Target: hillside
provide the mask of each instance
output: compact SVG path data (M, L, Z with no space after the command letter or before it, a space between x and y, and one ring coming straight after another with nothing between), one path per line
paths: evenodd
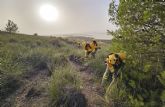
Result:
M78 1L76 0L65 2L61 0L55 1L51 1L50 5L43 3L44 8L39 6L42 1L27 0L26 3L19 3L20 1L16 0L10 3L8 0L3 0L0 5L2 5L1 13L7 15L1 15L2 20L0 20L3 31L0 30L0 107L165 107L165 4L164 0L154 1L145 0L139 2L138 0L111 0L106 2L90 0L82 0ZM58 5L61 15L60 20L56 20L54 13L58 14L53 5ZM52 37L38 35L39 34L60 34ZM34 35L20 34L19 31L29 33L36 32ZM40 7L38 12L41 17L36 17L36 7ZM100 3L106 4L106 10L96 10L105 7ZM8 20L5 27L4 22ZM39 19L43 17L43 21ZM92 33L84 33L86 32L94 32ZM13 18L11 20L7 18ZM100 18L104 16L105 18Z
M149 52L155 51L152 46L147 51L139 50L146 47L136 48L140 45L122 45L126 43L124 38L123 41L118 41L121 40L116 38L111 41L99 41L98 43L101 48L97 53L95 59L93 58L84 59L84 50L79 46L74 38L70 39L67 38L55 37L37 36L21 34L13 34L2 32L0 34L0 105L3 107L124 107L131 106L142 107L146 105L148 107L152 107L164 105L164 85L165 81L164 62L164 53L146 53ZM112 52L119 52L126 49L127 56L124 69L123 70L108 91L108 87L111 80L109 77L105 87L100 86L101 80L106 68L104 61L108 54ZM155 48L158 49L163 50L163 48Z
M1 32L0 35L0 78L1 76L0 83L1 83L0 88L0 104L3 107L14 107L12 106L21 107L40 107L55 106L59 107L60 106L73 107L73 103L74 104L78 105L74 107L86 107L84 106L92 107L94 106L101 107L106 104L103 97L103 90L100 84L100 79L96 80L97 73L101 76L98 71L91 66L96 59L92 59L88 61L83 61L82 58L84 54L83 50L77 46L73 40L65 38L47 37L34 36L30 35L18 34L12 34ZM102 68L101 75L104 71ZM104 66L102 62L100 64Z
M88 41L96 40L97 41L102 42L106 43L104 42L109 43L112 41L108 39L97 39L89 37L77 36L71 36L69 37L65 37L70 40L81 41L83 40Z

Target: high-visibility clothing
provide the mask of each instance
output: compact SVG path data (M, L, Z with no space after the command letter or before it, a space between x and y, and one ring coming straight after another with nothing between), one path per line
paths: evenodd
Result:
M85 49L85 51L91 52L96 50L97 48L97 46L93 43L89 43L91 44L86 44Z
M95 45L92 41L92 43L90 43L91 50L94 51L97 49L96 43Z
M121 63L125 62L126 56L126 54L124 53L117 53L115 54L113 53L109 55L106 59L106 64L108 65L110 72L114 73L112 72L114 72L116 68L114 67L119 67Z
M97 42L95 41L90 42L92 43L87 43L85 42L83 43L85 52L85 57L88 57L90 53L92 56L93 57L95 58L95 55L98 49L99 49L101 48L97 46Z
M103 76L101 85L104 86L106 81L107 81L108 78L111 78L111 81L109 86L110 88L112 84L118 76L120 72L122 72L123 69L125 64L126 54L124 53L119 53L115 54L113 53L109 55L108 56L105 61L106 61L106 64L107 66Z

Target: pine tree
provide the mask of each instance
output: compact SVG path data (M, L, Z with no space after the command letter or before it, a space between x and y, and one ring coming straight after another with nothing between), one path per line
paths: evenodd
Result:
M165 88L162 83L163 80L160 78L165 68L165 11L165 2L160 2L145 0L147 1L127 0L120 0L119 6L115 5L115 0L111 1L109 9L110 21L118 25L119 29L114 32L108 31L112 34L113 38L114 36L111 50L117 51L124 50L127 52L128 56L126 68L123 74L123 78L122 83L126 86L126 90L128 98L128 102L133 106L159 106L163 104L163 102Z
M17 23L16 25L13 21L9 20L8 19L8 23L6 25L5 30L10 33L15 33L19 30L18 29Z

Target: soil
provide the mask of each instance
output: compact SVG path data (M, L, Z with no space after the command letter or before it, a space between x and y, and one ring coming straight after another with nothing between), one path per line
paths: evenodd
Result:
M29 72L23 76L21 82L22 80L22 85L15 93L5 100L5 103L2 105L0 106L5 107L48 107L49 101L50 101L48 93L48 86L49 80L48 71L46 70L36 70Z
M105 101L103 97L103 89L100 84L101 83L96 83L94 80L94 78L93 69L92 69L87 65L83 65L82 60L81 58L73 55L72 54L69 58L69 60L74 67L79 71L80 71L80 78L82 82L83 83L82 88L81 90L83 94L84 94L87 101L87 107L103 107L105 106L105 102L103 101Z
M48 87L50 80L50 72L47 70L34 70L30 72L29 72L26 74L21 78L22 84L18 90L10 97L5 100L6 104L0 106L3 107L49 107L49 104L51 100L50 97ZM88 65L84 65L81 57L77 57L77 56L72 55L70 56L69 56L68 60L72 65L74 67L79 71L80 75L80 79L82 82L82 84L80 92L74 92L68 97L77 96L81 96L81 100L80 103L84 103L80 105L83 105L89 107L104 107L106 103L103 97L103 89L100 85L100 83L95 82L94 78L93 69L91 69ZM82 107L84 106L73 106L76 107ZM76 98L77 100L77 97L73 98L75 99ZM71 100L70 100L71 102L73 101ZM84 95L84 99L83 97Z

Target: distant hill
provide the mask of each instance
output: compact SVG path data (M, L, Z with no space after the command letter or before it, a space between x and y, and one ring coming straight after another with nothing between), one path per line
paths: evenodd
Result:
M65 37L71 40L79 40L77 41L81 40L90 41L95 39L90 37L77 36L72 36L68 37Z
M83 41L81 40L89 41L96 40L96 41L110 43L111 41L112 40L102 39L97 39L89 37L77 36L72 36L68 37L65 37L70 40Z

